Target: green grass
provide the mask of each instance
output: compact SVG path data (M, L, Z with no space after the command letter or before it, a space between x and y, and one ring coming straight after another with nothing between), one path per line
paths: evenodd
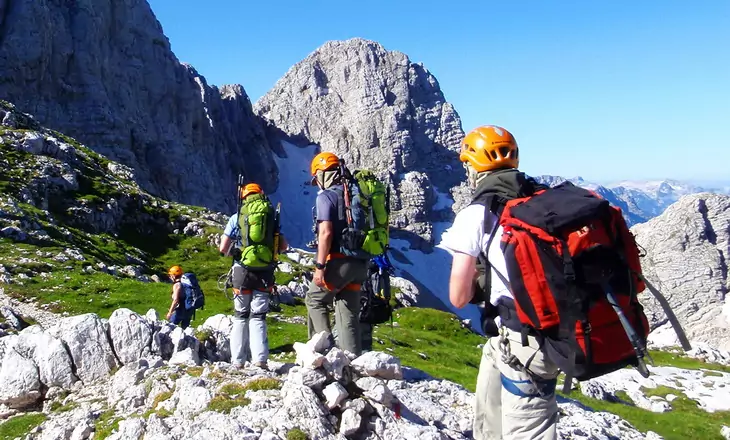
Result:
M162 418L170 416L172 414L166 409L162 408L158 410L157 407L160 403L167 400L172 396L173 392L172 390L158 394L153 401L150 409L143 414L143 418L147 419L150 415L154 413Z
M213 333L213 331L207 328L203 328L205 329L199 331L195 331L195 337L202 343L206 342L207 341L212 337Z
M286 440L309 440L308 436L305 432L298 428L294 428L294 429L289 430L286 435Z
M33 429L43 423L47 418L46 414L38 413L32 413L15 416L1 423L0 424L0 440L12 440L23 436L27 434Z
M97 420L95 424L95 431L93 439L96 440L101 440L105 439L111 435L114 431L118 429L119 423L122 419L120 418L115 418L115 411L112 409L110 409L101 414Z
M78 407L78 403L74 402L73 401L66 404L63 404L59 401L55 401L51 403L50 407L50 411L59 413L62 412L67 412L72 410Z
M273 378L259 378L251 381L246 384L243 389L247 391L275 390L281 388L282 384L280 380Z
M208 406L208 410L219 412L224 414L228 414L234 408L248 405L251 401L245 397L246 388L237 384L227 384L219 390L219 394L212 398Z
M685 354L666 351L650 351L651 356L657 365L670 365L678 368L694 370L702 370L710 368L713 370L730 373L730 366L726 366L722 365L705 362L701 360L688 357Z
M230 383L226 384L219 389L218 394L211 399L208 408L209 410L227 414L234 408L248 405L251 401L245 395L247 391L275 390L281 388L281 381L273 378L259 378L248 382L244 385L236 383Z
M401 359L402 364L420 369L435 377L447 379L460 384L471 391L475 390L477 373L482 350L477 345L485 343L486 339L461 327L460 320L452 314L432 309L403 308L395 310L393 318L399 325L391 330L389 323L376 326L373 333L374 337L373 350L390 352ZM378 344L377 339L384 340L384 345ZM419 353L425 354L427 359L423 359Z
M202 375L204 368L202 367L188 367L186 371L188 375L195 377L199 377Z
M604 411L616 414L630 423L641 432L654 431L667 440L701 439L706 440L724 440L720 433L723 424L727 424L730 419L730 412L721 412L709 413L699 408L696 402L689 399L681 393L669 387L655 391L658 395L675 394L680 397L671 402L672 410L665 413L656 413L629 405L621 403L615 403L590 398L575 392L571 394L570 398L577 400L597 411ZM632 403L629 398L628 403Z

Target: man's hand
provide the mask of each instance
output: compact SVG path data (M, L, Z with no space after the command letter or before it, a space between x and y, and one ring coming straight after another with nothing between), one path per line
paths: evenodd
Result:
M166 315L166 320L168 320L169 321L172 314L172 312L168 312Z
M313 276L313 281L315 285L322 287L324 287L324 270L320 269L316 269Z

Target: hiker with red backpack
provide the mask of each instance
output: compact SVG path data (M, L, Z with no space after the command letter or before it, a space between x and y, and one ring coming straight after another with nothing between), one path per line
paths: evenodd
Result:
M636 295L645 288L636 244L619 209L593 193L567 182L549 189L518 170L519 150L513 135L499 126L482 126L467 134L462 142L460 158L466 168L469 184L475 191L471 204L458 213L451 228L445 232L439 245L453 256L449 293L450 302L459 309L469 303L478 304L482 313L482 329L489 338L484 347L477 382L474 429L474 439L555 439L558 410L555 394L559 370L566 374L566 393L570 390L572 379L587 380L633 364L643 376L648 376L646 341L650 327Z

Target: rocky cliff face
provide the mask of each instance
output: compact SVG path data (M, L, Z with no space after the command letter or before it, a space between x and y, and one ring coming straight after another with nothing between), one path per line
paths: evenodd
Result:
M235 175L244 170L268 189L276 185L276 173L262 126L252 111L249 99L241 86L212 87L191 67L180 63L171 50L170 45L146 0L0 0L0 98L14 102L21 110L34 114L41 123L75 137L95 150L134 169L136 180L147 190L166 199L221 209L232 203Z
M642 267L646 277L665 294L691 340L703 341L723 350L730 350L730 283L727 260L730 253L730 197L706 193L683 197L659 216L646 223L634 226L632 230L641 246L646 249L647 255L642 261ZM642 298L653 328L666 324L666 318L658 305L647 292Z
M331 151L343 158L351 169L366 167L375 171L392 184L392 225L415 234L423 239L422 248L429 249L433 239L432 222L453 213L446 206L433 210L438 198L436 190L446 194L464 178L456 153L463 134L459 118L452 106L446 102L435 78L420 64L412 63L405 54L386 50L377 43L361 39L353 39L345 41L330 41L290 69L274 88L254 105L254 110L269 122L279 139L286 139L300 145L317 144L325 151Z

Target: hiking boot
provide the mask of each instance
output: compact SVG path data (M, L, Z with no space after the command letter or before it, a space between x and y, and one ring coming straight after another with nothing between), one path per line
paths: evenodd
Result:
M254 366L258 368L260 368L266 370L267 368L267 362L265 361L261 362L258 362L254 363Z

